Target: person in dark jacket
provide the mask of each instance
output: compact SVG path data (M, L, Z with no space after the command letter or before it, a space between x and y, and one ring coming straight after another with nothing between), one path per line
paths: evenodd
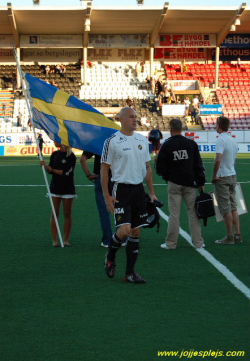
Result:
M194 206L198 187L199 191L204 190L204 185L206 181L204 169L197 143L181 135L182 127L182 122L178 119L172 119L170 122L170 131L171 137L166 140L161 147L156 162L156 171L168 184L168 202L170 215L166 240L161 246L161 248L168 249L176 249L179 232L180 221L179 221L181 201L183 199L186 206L189 222L189 226L193 244L195 248L204 247L203 239L201 235L201 225L196 213Z
M102 230L103 236L102 234L102 239L101 246L108 248L111 241L112 235L113 234L110 219L109 212L107 211L106 206L103 195L101 184L100 174L101 160L101 156L90 152L84 151L81 156L80 161L81 166L88 180L94 183L96 203L98 209L100 222ZM91 174L87 162L87 160L93 157L95 156L93 172L95 174Z
M42 136L43 135L39 133L38 132L37 137L38 146L40 150L41 156L43 156L43 152L42 154L43 148L43 144L45 144L44 140ZM36 156L39 157L39 154Z
M57 218L58 218L59 214L60 206L61 202L63 203L64 223L64 233L63 242L65 247L69 247L70 245L68 240L71 228L71 215L73 200L76 196L75 194L74 177L74 170L76 162L76 158L70 147L59 143L55 142L55 146L61 148L51 154L49 165L46 165L44 161L40 161L40 165L45 167L46 172L52 175L52 178L50 186L50 191ZM53 247L59 247L59 244L57 242L57 229L54 217L52 212L51 217L51 227L52 239Z
M157 127L149 132L148 139L152 144L152 153L154 157L156 157L159 151L160 147L160 141L163 137L162 133L159 129L159 126L155 126Z

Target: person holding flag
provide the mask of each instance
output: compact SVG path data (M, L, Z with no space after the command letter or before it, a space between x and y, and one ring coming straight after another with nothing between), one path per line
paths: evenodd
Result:
M55 142L55 146L61 148L53 153L50 158L49 165L45 164L44 160L40 160L40 165L45 167L46 172L52 175L52 178L50 186L50 191L57 218L58 218L61 203L63 203L64 225L64 234L63 241L64 247L70 247L69 241L70 229L71 231L72 216L71 216L73 200L76 196L75 192L74 177L74 170L76 162L76 155L72 152L71 147ZM57 233L58 233L53 213L51 215L51 230L53 247L59 247L57 240Z

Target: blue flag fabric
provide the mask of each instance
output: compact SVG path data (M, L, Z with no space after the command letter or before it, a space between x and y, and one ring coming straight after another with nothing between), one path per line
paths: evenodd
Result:
M75 148L91 152L95 154L101 155L104 141L121 128L94 108L73 96L66 93L49 84L46 83L28 74L25 74L26 83L32 103L33 118L34 126L45 131L52 140Z

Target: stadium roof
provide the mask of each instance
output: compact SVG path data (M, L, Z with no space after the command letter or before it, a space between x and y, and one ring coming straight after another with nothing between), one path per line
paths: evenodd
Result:
M9 2L6 7L0 7L0 13L1 35L13 35L17 46L19 46L19 35L69 35L84 34L87 40L87 34L150 34L150 43L152 47L159 33L166 34L217 34L217 45L219 45L230 31L231 26L237 18L240 19L241 24L236 26L236 33L250 34L250 7L246 7L246 3L241 4L237 7L190 7L172 6L167 3L162 7L104 7L93 7L90 1L87 5L72 7L45 7L41 6L23 7L12 7ZM85 31L85 19L90 19L91 23L89 32Z

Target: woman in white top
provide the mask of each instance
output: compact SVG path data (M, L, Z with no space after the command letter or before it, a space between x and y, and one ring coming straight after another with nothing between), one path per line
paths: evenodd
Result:
M189 99L189 97L186 97L184 100L185 108L185 112L187 117L189 114L189 107L191 103Z

